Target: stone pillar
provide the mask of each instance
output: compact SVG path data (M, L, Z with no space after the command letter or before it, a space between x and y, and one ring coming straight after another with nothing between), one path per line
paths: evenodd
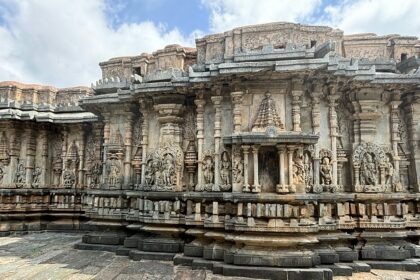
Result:
M213 191L220 191L220 157L221 135L221 106L222 96L218 95L216 96L212 96L211 99L215 108L215 112L214 135L214 149L215 147L214 154L214 178ZM218 93L219 95L220 93L220 89L217 89Z
M293 184L293 156L295 149L295 147L293 146L289 146L287 147L288 159L288 181L290 188Z
M320 120L321 116L320 107L320 98L322 94L322 90L320 85L317 85L314 91L311 96L312 98L312 123L313 133L317 135L320 135ZM313 176L314 180L314 186L316 190L320 183L320 163L319 152L320 148L318 143L317 142L314 146L314 168L313 172L314 172Z
M110 113L103 113L104 130L103 134L104 134L103 138L104 140L104 144L103 142L104 147L106 147L107 144L109 144L110 138ZM102 183L106 183L107 176L106 175L106 164L103 164L102 171L102 176L101 181ZM102 163L106 163L107 159L107 152L106 148L104 148Z
M15 175L16 170L17 170L19 154L20 150L20 141L21 137L19 137L18 132L18 124L16 123L11 123L9 128L8 133L10 136L10 170L10 174L7 174L9 179L8 183L14 183ZM4 183L4 178L3 180L3 185Z
M129 112L126 112L125 131L124 141L125 149L124 170L124 186L126 187L130 184L131 180L131 164L132 150L132 146L133 118L133 114L131 111L127 111Z
M329 112L330 134L331 143L332 161L332 184L333 186L337 186L337 181L338 175L337 171L338 167L337 162L337 135L338 137L337 131L338 127L336 109L335 111L336 101L339 96L334 94L335 95L332 95L328 96L329 106Z
M242 119L241 112L241 108L243 93L242 91L234 91L236 92L231 92L232 101L233 105L233 131L236 135L237 134L241 132Z
M82 126L80 124L79 129L79 141L78 139L79 147L78 151L79 155L79 161L78 172L77 177L78 175L77 186L79 188L83 188L85 184L84 179L84 161L85 143L84 130Z
M248 174L249 160L249 152L250 146L246 145L242 145L242 148L244 156L244 181L243 192L250 192L249 178Z
M284 189L286 185L285 180L285 156L285 146L283 145L277 145L278 154L279 160L279 183L277 186L277 192L284 192Z
M292 95L292 117L293 131L298 132L302 131L301 130L300 121L301 123L301 116L300 111L301 99L300 99L303 94L302 83L302 81L298 79L294 80L293 81L293 89L291 93Z
M261 192L261 187L259 183L259 172L258 159L258 155L259 145L253 145L252 147L253 159L254 177L254 183L252 187L252 192Z
M198 191L202 191L203 189L203 183L202 164L203 156L204 134L204 111L205 101L203 98L203 93L199 93L194 101L197 107L196 109L197 115L196 113L197 137L197 161L198 165L197 174L197 184L195 190Z
M140 104L140 112L143 116L142 121L142 143L141 141L142 148L141 179L141 185L145 185L145 177L147 153L148 141L149 119L148 102L144 98L139 100Z
M25 171L26 171L25 175L26 187L31 189L32 185L33 173L35 161L36 146L35 139L33 131L33 129L28 123L28 125L25 129L25 137L27 141L26 144L26 160Z
M393 156L393 163L396 174L400 175L399 170L399 163L400 159L398 151L398 143L401 141L399 133L399 126L400 120L399 111L399 107L402 102L398 100L399 101L391 101L390 103L391 119L391 137Z
M48 171L47 173L48 155L48 130L47 132L48 127L47 126L43 126L39 134L38 141L40 141L39 147L40 145L41 149L41 160L40 164L41 172L39 184L40 187L45 187L47 184L47 177Z

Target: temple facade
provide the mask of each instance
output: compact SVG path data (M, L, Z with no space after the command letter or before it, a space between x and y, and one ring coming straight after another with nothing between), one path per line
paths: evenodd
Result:
M344 266L355 272L371 267L391 267L404 270L418 268L415 258L420 256L420 42L417 38L396 35L382 36L371 34L344 35L342 31L328 27L283 23L242 27L196 39L196 49L170 45L151 54L114 58L100 63L102 78L91 86L60 89L44 86L7 82L0 82L0 234L44 230L78 230L89 231L77 248L112 250L135 259L150 258L174 259L174 263L208 267L218 273L257 277L259 273L290 272L292 267L328 280ZM265 270L246 270L251 266L263 266Z

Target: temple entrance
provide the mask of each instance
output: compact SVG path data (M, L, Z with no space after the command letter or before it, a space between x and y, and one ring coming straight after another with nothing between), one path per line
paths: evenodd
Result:
M259 153L258 157L259 173L259 182L261 186L261 191L266 193L271 191L272 193L276 192L276 186L279 181L279 162L278 155L277 151L275 147L261 147Z

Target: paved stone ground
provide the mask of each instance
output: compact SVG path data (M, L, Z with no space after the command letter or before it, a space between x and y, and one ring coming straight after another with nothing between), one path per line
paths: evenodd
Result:
M4 237L0 237L0 279L35 279L39 280L56 279L76 280L93 279L104 280L155 279L164 280L168 279L221 280L241 279L245 280L250 278L226 277L215 275L211 271L200 270L192 270L187 267L174 267L172 262L154 261L132 261L127 257L117 256L113 253L93 251L83 251L73 249L73 245L81 240L81 234L57 233L32 233L28 235ZM353 280L372 279L376 280L383 279L420 279L420 273L374 270L370 273L358 273L351 277L338 277L334 279L346 279Z

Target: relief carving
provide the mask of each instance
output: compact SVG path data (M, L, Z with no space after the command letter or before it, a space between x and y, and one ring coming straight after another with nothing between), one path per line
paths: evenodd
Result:
M146 161L145 178L146 186L142 186L144 190L162 191L174 191L177 187L180 188L182 183L182 177L184 162L184 155L179 145L171 142L166 142L159 148L149 154Z
M208 151L204 154L203 159L202 167L203 173L204 189L207 191L212 191L212 187L214 183L214 155L209 151Z
M265 132L267 128L279 130L284 130L284 125L281 120L277 112L276 105L274 100L269 92L266 92L264 97L261 102L254 121L252 127L252 132Z
M232 174L232 178L233 184L237 184L240 186L244 185L243 184L244 178L244 165L241 152L239 148L235 147L233 151L233 159Z
M220 166L220 177L221 179L220 184L220 189L223 191L228 191L230 190L232 185L231 184L231 162L230 157L227 151L223 151L221 155Z
M38 188L40 183L42 171L40 167L35 167L32 173L32 187L34 188Z
M120 188L121 186L122 181L121 170L121 164L118 153L111 153L108 158L106 162L107 182L109 187L113 187Z
M26 182L25 172L25 168L23 163L21 162L19 162L16 169L15 178L14 182L15 182L17 188L20 188L24 186Z
M3 165L7 166L10 162L10 155L9 142L7 136L5 132L2 132L0 140L0 161Z

